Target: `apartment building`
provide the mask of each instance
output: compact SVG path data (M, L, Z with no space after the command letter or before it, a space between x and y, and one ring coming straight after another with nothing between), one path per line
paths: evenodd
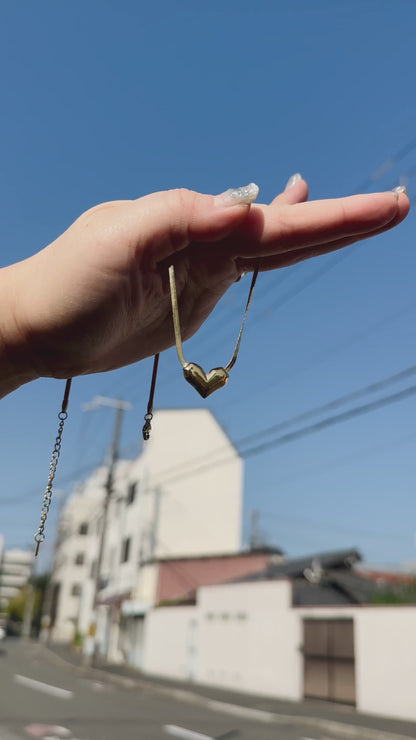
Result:
M97 622L97 640L102 652L117 660L125 660L123 640L134 629L139 636L141 620L157 599L159 560L239 553L241 539L243 464L234 447L210 411L203 409L181 410L162 410L155 413L152 436L136 459L118 461L114 470L112 492L108 510L99 580L96 584L98 554L103 522L103 509L107 470L101 467L73 493L63 510L52 576L51 638L56 641L71 641L77 633L87 635L93 621ZM98 613L94 613L94 596L98 600Z

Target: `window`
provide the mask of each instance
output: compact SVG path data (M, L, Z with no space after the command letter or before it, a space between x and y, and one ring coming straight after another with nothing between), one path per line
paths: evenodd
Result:
M137 481L132 483L131 483L128 488L127 497L127 504L129 505L133 503L135 499L137 490Z
M85 558L84 553L80 552L82 553L77 553L75 557L75 564L78 565L83 565L85 560Z
M125 538L122 543L121 554L121 563L125 563L129 560L131 539L129 538Z
M95 560L93 560L91 564L90 571L90 577L91 579L95 579L96 577L96 573L97 561Z
M76 596L77 597L81 595L81 584L77 583L76 583L72 585L71 594L72 596Z
M80 524L79 529L79 535L84 535L84 536L88 534L88 523L84 522Z

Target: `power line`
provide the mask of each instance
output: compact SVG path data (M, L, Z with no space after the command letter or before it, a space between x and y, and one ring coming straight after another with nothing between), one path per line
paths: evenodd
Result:
M333 409L338 408L346 403L376 392L401 381L416 374L416 364L399 372L379 381L374 382L362 388L339 397L327 403L300 414L288 420L280 422L272 426L255 433L257 437L270 434L278 430L315 416L320 413ZM238 445L252 440L252 434L239 440Z
M389 532L383 531L377 532L373 530L358 529L339 526L339 523L318 521L303 517L292 517L278 514L275 512L261 510L259 514L263 517L267 517L267 520L277 520L284 522L314 527L316 529L322 529L327 532L329 530L347 534L351 533L356 535L368 537L396 539L402 541L403 541L403 535L398 532Z
M416 149L416 137L413 138L403 146L390 158L386 160L369 176L363 180L354 192L356 193L362 192L362 190L366 190L379 180L388 172L401 161L411 152Z
M402 435L386 441L380 444L367 447L360 446L360 450L335 458L331 458L331 461L326 464L310 465L302 469L296 468L296 471L283 476L279 474L279 485L285 484L291 481L313 476L315 478L337 468L342 467L349 463L379 455L381 451L388 449L390 452L394 449L398 447L402 448L410 444L414 445L416 437L416 429L412 434ZM273 478L273 487L275 487L275 475ZM267 488L271 482L262 487Z
M344 422L356 417L367 414L385 406L396 403L416 394L416 384L406 389L382 398L329 417L320 421L263 443L249 447L245 450L240 450L239 454L245 459L261 454L271 449L297 440L303 437L311 435L331 426ZM167 470L166 478L158 479L158 483L165 484L201 473L215 465L225 464L233 459L229 454L221 458L212 459L208 462L203 463L185 472L173 474L169 475Z
M322 413L341 406L348 402L373 393L391 385L399 382L406 378L416 374L416 366L411 366L399 372L381 380L372 383L362 388L352 392L338 397L329 402L314 408L266 428L258 430L236 440L232 441L234 447L238 450L241 446L251 442L254 435L257 438L269 435L286 428L292 426L300 421L304 421ZM216 459L227 451L227 446L223 446L203 455L189 463L185 463L161 471L160 475L178 474L183 470L187 471L190 464L193 466L210 461L210 464L215 464Z
M416 307L416 302L412 301L411 303L398 310L385 315L365 329L354 334L345 341L329 348L327 352L316 356L309 359L307 367L299 366L295 369L291 369L286 375L275 375L271 381L263 383L261 389L257 389L256 398L265 393L268 393L270 388L279 385L289 377L291 380L299 374L314 367L324 362L329 358L360 342L396 320L404 314L414 311ZM224 404L222 408L229 408L241 401L235 399Z
M90 464L72 471L65 475L57 477L58 483L61 485L67 482L72 482L80 477L93 472L104 465L103 460L97 462L94 464ZM20 503L34 497L36 495L41 496L40 487L39 487L29 492L27 492L19 496L11 496L4 499L0 498L0 505L2 506Z
M336 415L330 417L291 433L289 433L278 438L250 448L241 454L246 458L251 457L266 451L270 448L280 446L317 432L334 425L347 421L351 419L374 411L385 406L396 403L416 394L416 384L406 389L366 404L354 408Z
M259 445L249 446L245 451L238 448L252 441L253 433L231 443L242 457L246 458L256 455L273 447L288 443L302 437L319 431L327 427L373 411L384 406L398 402L416 393L416 384L406 389L382 398L340 413L271 440L267 440ZM416 366L413 365L399 372L350 393L338 397L329 402L254 433L256 437L269 435L329 410L336 408L352 400L371 394L416 374ZM234 458L225 452L229 446L224 446L187 463L162 470L157 477L158 482L164 483L182 479L203 471L212 466L229 462ZM98 466L89 466L72 472L60 479L60 483L74 479L86 472L90 472ZM10 497L0 501L2 505L21 503L34 493L26 494L19 497Z

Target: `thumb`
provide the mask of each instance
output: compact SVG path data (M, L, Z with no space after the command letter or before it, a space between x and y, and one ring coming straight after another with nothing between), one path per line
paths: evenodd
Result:
M192 241L218 241L232 232L246 219L251 204L258 195L259 187L252 183L246 186L228 190L216 196L203 194L185 189L179 189L154 193L134 201L141 233L146 234L148 239L157 244L157 259L162 260L174 252L183 249Z

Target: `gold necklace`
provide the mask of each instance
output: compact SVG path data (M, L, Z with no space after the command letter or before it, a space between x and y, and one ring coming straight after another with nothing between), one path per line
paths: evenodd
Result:
M253 292L259 271L258 265L253 274L243 317L235 346L230 361L223 367L216 367L206 373L201 366L196 363L186 361L183 352L178 306L174 267L172 264L169 269L169 279L176 352L183 371L184 378L204 399L217 390L225 386L229 378L229 373L237 359L244 327ZM156 354L154 358L151 386L145 419L145 423L142 430L144 440L148 440L150 436L151 426L153 415L153 402L159 354Z
M180 326L174 269L173 264L169 269L169 275L173 321L174 327L176 349L178 358L183 370L184 377L197 391L204 399L217 390L223 387L228 382L229 376L229 372L236 362L246 318L251 299L258 273L258 267L254 271L243 317L239 332L232 356L229 362L223 367L216 367L205 373L201 366L193 362L187 362L184 357L182 346L181 331Z

